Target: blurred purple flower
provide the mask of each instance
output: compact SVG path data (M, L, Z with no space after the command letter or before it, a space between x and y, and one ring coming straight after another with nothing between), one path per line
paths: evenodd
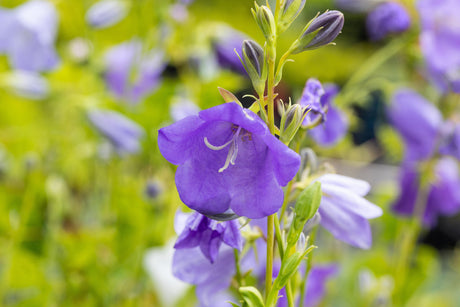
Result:
M231 247L241 251L243 243L243 239L240 233L239 226L240 226L236 220L221 222L211 219L197 212L189 215L178 211L176 215L176 224L182 223L186 225L181 225L177 228L183 228L174 246L175 249L188 249L196 247L199 247L204 256L212 263L216 261L221 244L224 243Z
M401 33L409 29L411 22L410 17L406 9L400 4L396 2L390 1L389 2L385 2L379 5L368 14L366 23L368 32L371 40L376 41L381 40L390 34Z
M129 153L137 153L140 149L140 139L144 134L144 130L136 123L127 118L118 112L105 110L93 110L88 112L88 117L90 121L99 132L107 138L119 154L122 155Z
M220 67L232 70L243 75L247 75L243 65L238 57L235 52L235 49L242 56L242 47L243 41L248 39L248 36L229 27L220 27L218 31L219 35L213 43L214 48L218 63Z
M402 215L413 215L416 206L424 206L423 221L425 225L430 227L435 225L439 215L452 215L460 211L460 179L458 165L454 159L447 157L443 157L435 165L433 175L433 180L430 181L427 187L427 193L419 193L421 181L421 174L414 165L407 164L403 165L400 180L400 193L393 207L394 211Z
M320 97L320 103L323 109L327 110L327 113L324 118L324 122L318 126L309 130L309 133L314 140L319 144L325 146L331 146L335 144L344 137L347 131L348 127L348 122L346 117L344 113L338 109L333 105L333 100L338 92L338 87L334 85L325 85L325 94Z
M198 114L200 110L200 108L193 102L189 100L185 99L179 99L177 102L173 103L170 107L170 114L172 118L175 122L185 118L189 116Z
M460 20L457 15L460 10L460 1L456 0L418 0L417 6L421 19L421 26L420 43L422 51L426 61L428 73L430 78L438 88L444 92L451 90L460 94L460 52L458 52L460 45Z
M284 193L282 189L296 174L300 165L300 157L270 133L265 123L254 112L243 108L234 101L202 111L197 116L190 116L159 130L158 143L160 151L169 162L179 165L176 172L176 184L181 200L189 207L205 215L221 214L230 209L238 215L253 218L261 218L274 213L281 207Z
M406 148L406 161L417 161L427 159L433 155L442 124L442 116L437 108L417 93L408 89L402 89L395 93L393 97L391 106L388 110L388 115L390 122L401 135L404 141Z
M155 180L151 180L149 181L148 181L145 187L144 192L147 197L151 199L155 199L159 196L163 189L159 182Z
M89 25L97 29L107 28L117 23L121 20L127 15L128 11L128 6L126 2L119 0L102 0L93 4L88 10L85 15L86 21Z
M47 1L41 0L34 0L25 3L11 10L0 9L0 53L7 54L11 65L16 69L32 71L38 72L51 70L56 67L59 61L54 45L56 36L58 21L58 16L54 5Z
M460 161L460 123L447 122L443 127L443 140L440 146L440 153L444 155L450 155L454 157Z
M112 48L106 54L106 64L107 70L105 76L108 87L119 99L123 99L133 103L137 103L156 89L160 82L162 73L165 67L164 59L162 53L156 50L151 50L144 54L142 47L142 43L137 39L132 41L123 43Z
M305 293L305 298L303 304L295 304L297 305L307 307L314 307L319 305L324 297L326 290L326 285L327 281L338 273L338 266L334 264L329 264L327 265L316 266L312 268L308 275ZM281 297L278 299L277 307L287 307L288 305L284 289L283 287L283 291L280 292Z
M6 74L3 79L2 82L7 88L19 96L24 97L29 99L38 100L45 99L49 94L49 85L46 79L39 74L34 72L17 70Z
M320 206L318 211L321 217L320 224L330 232L332 233L334 237L353 246L365 249L370 248L372 243L372 237L370 225L367 220L381 216L382 212L381 208L367 201L364 197L370 190L370 185L365 181L335 174L327 174L320 177L318 180L321 184L323 195Z

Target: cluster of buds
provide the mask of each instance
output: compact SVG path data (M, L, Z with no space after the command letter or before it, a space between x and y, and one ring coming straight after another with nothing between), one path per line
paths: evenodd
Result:
M294 137L301 126L309 110L308 107L302 106L299 104L290 104L286 107L282 101L278 105L278 110L281 117L280 126L280 139L284 144L289 144Z

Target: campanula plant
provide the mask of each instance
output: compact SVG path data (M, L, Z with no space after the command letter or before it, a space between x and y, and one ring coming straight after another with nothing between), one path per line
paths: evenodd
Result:
M303 163L298 152L303 138L308 136L309 130L327 127L328 131L315 132L319 141L332 144L346 132L347 122L332 105L334 90L326 91L317 79L309 79L299 103L278 100L275 86L281 82L284 67L291 55L331 45L344 26L344 15L334 10L319 14L306 25L282 56L277 56L277 43L280 35L287 30L306 5L302 0L286 1L278 0L274 6L256 4L251 12L265 39L263 45L251 40L242 41L240 47L233 47L253 85L255 94L251 107L245 109L234 94L224 89L218 89L225 103L201 111L160 129L158 133L158 145L161 153L171 163L177 165L175 180L180 198L184 204L195 212L180 224L173 266L175 277L195 285L197 296L202 306L219 306L230 300L234 306L294 306L296 301L309 302L322 292L324 280L334 273L332 269L320 274L317 290L305 290L307 285L315 289L314 273L308 261L305 274L298 273L306 258L314 250L313 240L304 233L305 225L316 229L319 215L323 217L321 224L339 239L359 248L369 248L371 244L371 232L368 220L382 215L380 208L364 199L370 188L367 182L343 176L328 174L323 170L314 171ZM274 122L277 115L281 118L279 125ZM279 301L280 294L284 299Z

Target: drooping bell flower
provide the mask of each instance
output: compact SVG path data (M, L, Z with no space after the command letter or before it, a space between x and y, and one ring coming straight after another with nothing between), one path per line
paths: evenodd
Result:
M333 105L333 101L338 92L338 87L334 85L325 85L324 89L325 93L321 96L320 101L322 108L327 110L323 123L309 130L309 134L315 141L317 143L324 146L332 146L345 136L348 128L348 122L344 113Z
M120 0L102 0L97 2L90 7L86 13L85 18L87 23L94 28L101 29L109 27L116 24L126 16L129 8L127 2Z
M107 70L106 68L105 79L108 87L117 98L133 103L137 103L150 94L157 88L161 80L161 75L165 67L163 55L160 51L156 50L143 51L142 44L139 40L131 40L133 41L123 43L112 48L107 52L105 57Z
M308 126L317 121L323 121L325 116L326 109L324 107L321 103L321 98L325 93L324 89L321 83L317 79L311 78L307 80L307 81L301 96L299 103L302 106L309 108L309 112L306 116L302 124L304 126Z
M406 148L406 152L405 157L406 161L417 161L424 160L432 156L434 152L436 143L439 136L443 121L442 116L437 108L417 93L408 89L404 89L397 91L393 97L391 105L387 112L390 122L402 137Z
M119 154L122 155L130 153L137 153L141 148L140 139L144 134L144 130L136 123L119 113L114 111L104 110L92 110L88 112L88 117L90 121L101 134L105 136Z
M381 40L390 34L401 33L409 29L411 23L409 14L405 8L399 3L392 1L388 1L380 4L376 7L368 14L366 22L367 30L372 41L377 41Z
M378 217L382 215L382 209L364 198L370 189L370 185L365 181L335 174L327 174L318 178L323 194L320 206L318 210L321 218L320 224L330 232L335 238L353 246L365 249L371 248L372 238L371 229L368 220Z
M428 74L430 78L437 87L444 92L453 91L460 94L460 54L458 51L460 47L460 20L457 15L460 10L460 2L456 0L419 0L417 3L417 8L421 18L421 25L420 44L426 63Z
M6 74L5 75L2 81L3 84L6 88L19 96L24 97L29 99L38 100L45 99L49 94L50 90L49 85L47 80L39 74L34 72L17 70Z
M427 190L421 194L421 173L417 168L411 165L403 165L400 180L400 193L392 209L402 215L410 216L414 214L417 204L417 197L424 197L419 201L421 206L425 206L422 220L425 226L431 227L436 224L438 216L443 215L452 215L460 212L460 175L457 161L449 157L442 157L436 164L428 184L423 188Z
M213 264L216 260L222 243L239 250L242 250L243 239L240 233L239 228L240 226L236 220L233 220L221 222L211 219L197 212L189 215L178 211L176 217L175 228L183 228L174 246L175 249L188 249L196 247L199 247L204 256ZM176 225L181 223L184 225Z
M296 174L300 165L300 156L273 136L266 125L256 114L234 102L230 102L202 111L197 116L190 116L159 130L158 141L160 152L170 163L178 165L175 179L180 198L189 207L205 215L211 215L225 213L230 209L237 215L252 218L262 218L277 212L281 206L284 198L282 189Z
M11 10L0 9L0 53L7 54L11 66L16 69L38 72L48 71L56 67L59 61L54 45L57 33L58 17L55 7L51 2L43 0L31 0Z

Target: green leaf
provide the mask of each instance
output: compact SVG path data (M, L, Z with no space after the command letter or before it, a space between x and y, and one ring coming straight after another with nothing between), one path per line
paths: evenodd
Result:
M243 298L245 303L250 307L262 307L266 306L264 305L262 296L258 290L254 287L250 286L246 287L243 287L239 288L239 292Z

